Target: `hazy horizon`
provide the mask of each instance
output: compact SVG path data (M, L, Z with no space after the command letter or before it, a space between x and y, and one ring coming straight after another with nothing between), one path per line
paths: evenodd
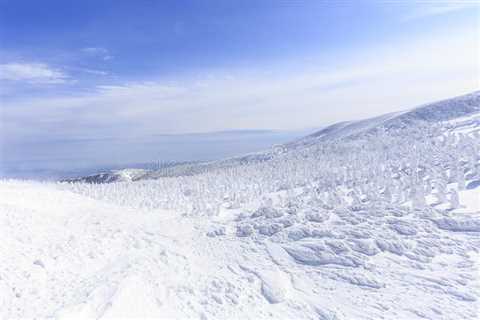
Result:
M43 144L38 141L27 142L18 149L8 149L9 145L3 146L5 155L0 167L0 178L53 179L65 178L96 173L113 169L130 168L144 168L155 162L180 162L217 160L265 150L276 144L285 143L315 131L314 129L292 131L260 130L237 130L218 132L190 133L180 134L161 134L142 137L94 139L60 139Z

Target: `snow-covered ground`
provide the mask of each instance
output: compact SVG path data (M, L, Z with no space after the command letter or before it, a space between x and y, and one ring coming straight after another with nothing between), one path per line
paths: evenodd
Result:
M327 131L281 150L269 158L249 163L230 161L228 165L211 165L200 173L188 176L164 177L133 182L128 179L107 184L67 183L44 183L29 181L5 180L0 182L0 318L102 318L249 319L474 319L480 316L480 128L479 95L472 95L390 116L347 127L354 135L338 132L329 141L324 138ZM445 114L445 108L461 110ZM425 121L426 114L436 121Z

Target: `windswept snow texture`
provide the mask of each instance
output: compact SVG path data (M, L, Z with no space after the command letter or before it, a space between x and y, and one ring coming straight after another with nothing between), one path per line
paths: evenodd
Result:
M214 319L479 319L480 300L480 95L476 93L401 113L337 126L320 134L285 146L275 151L191 167L187 171L151 172L118 171L113 181L81 181L76 183L45 183L9 180L0 182L0 318L107 319L127 318Z

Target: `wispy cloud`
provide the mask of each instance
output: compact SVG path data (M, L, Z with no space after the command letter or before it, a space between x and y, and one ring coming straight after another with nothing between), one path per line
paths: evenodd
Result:
M290 129L319 126L337 121L366 117L402 109L411 106L479 89L478 75L480 71L478 60L479 47L475 41L476 33L460 32L453 37L443 35L390 46L372 48L364 52L355 52L355 56L328 67L315 67L316 63L289 71L275 67L269 71L263 67L253 71L228 70L174 79L156 79L149 81L122 82L99 84L87 91L83 90L79 93L61 94L54 97L32 97L4 102L2 135L19 141L32 140L49 141L52 131L66 139L85 138L103 138L114 137L123 139L161 133L197 132L230 129L248 129L257 128Z
M110 60L114 58L114 56L110 54L109 50L105 48L101 47L84 47L86 48L82 48L81 51L86 54L91 56L95 56L100 58L106 61Z
M25 82L35 84L58 84L67 82L69 76L62 71L51 67L43 63L24 63L12 62L14 63L0 64L0 80L16 82Z
M404 17L405 20L412 20L424 18L434 16L443 15L458 11L465 10L471 10L473 9L480 10L480 3L476 0L439 0L437 1L413 1L412 5L412 9Z
M93 69L87 68L77 68L78 71L98 76L104 76L109 75L109 72L102 70Z

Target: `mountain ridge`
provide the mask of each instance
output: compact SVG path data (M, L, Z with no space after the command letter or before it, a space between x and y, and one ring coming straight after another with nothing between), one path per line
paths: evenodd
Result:
M480 90L466 94L421 105L403 111L393 112L365 119L339 122L332 124L302 138L282 144L273 146L267 150L224 159L191 163L174 164L160 170L149 170L137 171L133 176L129 173L132 169L115 170L77 178L62 180L66 182L77 182L100 183L124 181L133 181L147 179L155 179L166 176L187 175L197 174L208 170L255 163L273 159L276 155L321 143L338 139L357 139L366 134L373 134L379 130L400 130L418 123L434 123L453 119L480 112ZM125 170L129 174L123 174Z

